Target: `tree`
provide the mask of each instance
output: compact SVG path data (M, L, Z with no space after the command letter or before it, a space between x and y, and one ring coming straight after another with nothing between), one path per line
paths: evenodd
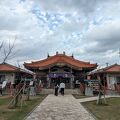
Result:
M15 42L16 38L13 42L14 43L11 43L10 39L8 43L4 41L0 43L0 51L1 59L1 63L5 63L7 60L12 59L15 55L16 53L14 51L15 46Z
M101 80L99 80L99 94L98 94L98 100L97 100L97 104L103 104L103 103L106 104L106 99L105 99L105 88L104 88L104 91L102 87L102 83L101 83ZM104 97L104 99L102 100L102 93ZM105 86L104 86L105 87Z
M1 51L3 46L3 42L1 42L0 45L0 53Z
M14 52L15 44L15 42L16 38L13 42L13 44L10 40L7 42L4 41L0 43L0 49L1 63L4 63L2 64L6 63L7 60L11 59L15 56L16 52ZM14 103L13 105L15 108L18 102L19 96L21 92L19 89L20 88L15 87L15 92L14 99L12 101L14 100Z

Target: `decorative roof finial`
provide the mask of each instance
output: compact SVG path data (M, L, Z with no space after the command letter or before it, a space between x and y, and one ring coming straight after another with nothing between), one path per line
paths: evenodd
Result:
M50 56L48 52L47 58L51 57Z
M106 64L106 67L110 66L109 65L108 61Z
M71 57L74 58L73 52Z
M58 52L58 50L56 53L57 56Z

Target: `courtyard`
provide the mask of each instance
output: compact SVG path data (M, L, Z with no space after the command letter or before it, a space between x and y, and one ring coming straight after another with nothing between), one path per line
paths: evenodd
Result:
M120 120L120 23L120 0L0 0L0 120Z
M14 117L14 120L104 120L119 120L120 116L120 98L119 96L115 96L111 97L112 96L107 96L106 101L107 99L107 104L97 105L96 106L96 101L97 97L89 97L78 95L66 95L62 96L62 95L55 96L52 94L48 94L50 95L42 95L31 97L31 99L24 104L23 105L22 109L20 108L20 104L14 109L8 109L8 104L11 99L9 96L1 96L0 99L0 120L13 120Z

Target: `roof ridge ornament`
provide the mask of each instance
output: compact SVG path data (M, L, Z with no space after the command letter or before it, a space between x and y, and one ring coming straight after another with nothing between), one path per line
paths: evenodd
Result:
M74 55L73 52L71 57L74 58Z
M50 56L48 52L47 57L48 59Z
M57 50L56 55L58 55L59 54Z

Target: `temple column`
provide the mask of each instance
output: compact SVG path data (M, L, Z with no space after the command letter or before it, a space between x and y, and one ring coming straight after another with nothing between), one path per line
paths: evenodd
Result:
M51 80L47 74L47 88L50 88Z
M48 85L47 83L47 88L50 88L51 83L51 79L50 79L49 75L47 75L47 81ZM50 73L50 67L49 70L48 74Z
M70 88L74 88L73 87L74 75L72 73L72 67L71 69L71 75L70 84Z
M73 74L70 80L70 88L73 88L73 85L74 77Z

